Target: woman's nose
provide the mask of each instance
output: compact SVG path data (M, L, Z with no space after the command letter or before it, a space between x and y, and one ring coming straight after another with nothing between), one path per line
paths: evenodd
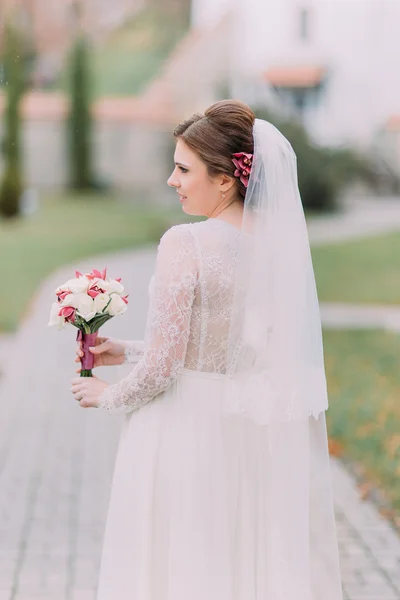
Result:
M171 187L179 187L179 183L175 175L175 169L170 176L167 181L167 184Z

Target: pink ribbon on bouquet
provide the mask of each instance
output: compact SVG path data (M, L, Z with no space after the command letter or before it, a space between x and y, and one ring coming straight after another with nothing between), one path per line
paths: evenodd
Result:
M82 350L84 354L81 358L81 366L82 370L89 370L93 369L94 363L94 355L89 351L89 347L95 346L96 339L98 335L98 332L90 333L85 333L78 329L77 336L77 341L82 341Z

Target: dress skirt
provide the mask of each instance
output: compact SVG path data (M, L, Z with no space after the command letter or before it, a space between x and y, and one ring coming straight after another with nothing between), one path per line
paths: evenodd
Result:
M170 387L141 408L125 417L117 454L105 533L97 600L342 600L338 553L331 487L325 413L299 421L260 426L241 415L228 414L223 410L226 376L183 369Z

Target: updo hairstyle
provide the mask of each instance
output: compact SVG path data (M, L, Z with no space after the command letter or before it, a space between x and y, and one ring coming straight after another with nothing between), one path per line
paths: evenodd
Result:
M174 130L174 138L183 140L199 157L207 166L209 175L226 174L233 177L236 168L232 161L232 154L241 152L254 154L253 131L253 126L255 119L255 114L248 105L236 100L223 100L211 105L203 114L196 114L179 124ZM246 188L239 178L235 177L237 195L243 202L246 192Z

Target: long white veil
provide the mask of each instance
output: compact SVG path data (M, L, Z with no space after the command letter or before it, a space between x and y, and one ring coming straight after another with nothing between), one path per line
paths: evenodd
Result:
M224 406L228 420L245 419L252 439L267 439L268 454L262 460L263 483L268 507L252 507L262 521L257 524L266 532L262 555L268 558L258 568L268 576L259 579L267 582L267 589L258 590L260 597L276 600L342 600L341 580L332 491L325 414L328 405L319 308L306 225L297 180L296 156L286 138L270 123L256 119L254 126L254 148L253 163L246 196L237 267L232 318L228 343L228 384Z
M232 381L228 410L244 412L260 423L289 420L310 415L316 416L328 407L324 366L320 315L306 225L297 180L296 157L287 139L269 122L257 118L254 125L254 150L253 163L245 200L232 316L228 346L228 374Z

